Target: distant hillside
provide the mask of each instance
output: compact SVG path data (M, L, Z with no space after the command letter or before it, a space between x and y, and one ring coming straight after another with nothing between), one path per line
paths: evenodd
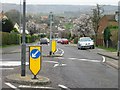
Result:
M27 13L49 13L51 11L55 13L69 13L69 14L74 12L75 13L90 13L91 12L94 7L95 9L95 6L85 5L27 5ZM12 9L15 9L20 11L20 5L16 4L11 4L3 3L2 6L2 8L4 12L8 11ZM106 5L105 7L104 5L104 13L110 14L108 13L112 14L116 12L114 11L117 11L117 6Z

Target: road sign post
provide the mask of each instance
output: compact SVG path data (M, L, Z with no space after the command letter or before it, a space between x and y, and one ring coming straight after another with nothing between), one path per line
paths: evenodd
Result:
M37 79L36 75L38 74L41 69L42 57L41 59L42 53L42 47L40 46L30 46L29 49L29 68L32 73L34 76L33 80L34 79Z
M56 40L52 40L52 45L51 46L52 50L51 50L53 54L55 53L56 49Z

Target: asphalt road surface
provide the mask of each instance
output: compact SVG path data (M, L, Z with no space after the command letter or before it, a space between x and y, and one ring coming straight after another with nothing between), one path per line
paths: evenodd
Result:
M74 88L118 88L118 73L117 69L111 67L107 65L102 63L102 62L104 58L94 52L96 50L78 50L77 47L72 47L68 45L64 45L58 44L57 47L63 50L64 56L62 57L43 57L42 64L42 68L39 74L37 75L41 75L47 77L51 80L51 84L43 87L49 87L54 88L57 90L61 89L62 88L67 90ZM17 53L7 54L3 54L3 58L2 60L3 62L4 63L0 64L0 68L2 71L2 87L5 88L18 88L21 86L28 87L25 85L21 85L13 83L7 82L4 80L5 76L15 73L20 73L20 54L19 52ZM43 45L42 48L43 48L43 52L44 54L48 54L50 49L49 50L49 45ZM26 57L27 61L26 73L28 74L32 74L31 73L28 68L29 63L28 56L28 52ZM20 47L18 46L16 47L10 47L14 49L14 51L16 51L20 50ZM36 87L38 86L33 86Z

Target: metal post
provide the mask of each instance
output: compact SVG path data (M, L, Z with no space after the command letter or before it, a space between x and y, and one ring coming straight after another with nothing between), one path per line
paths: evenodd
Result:
M23 3L23 28L22 41L22 46L21 59L21 76L25 76L26 64L26 49L25 36L25 30L26 24L25 26L26 22L26 0L24 0Z
M120 1L118 4L118 51L117 56L120 56Z
M50 17L49 15L50 21L50 53L48 54L52 55L52 12L50 12Z

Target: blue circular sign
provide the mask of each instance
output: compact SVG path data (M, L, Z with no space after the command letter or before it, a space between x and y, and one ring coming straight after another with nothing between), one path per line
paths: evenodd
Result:
M30 52L30 56L35 59L39 57L40 57L41 53L38 49L34 49Z

